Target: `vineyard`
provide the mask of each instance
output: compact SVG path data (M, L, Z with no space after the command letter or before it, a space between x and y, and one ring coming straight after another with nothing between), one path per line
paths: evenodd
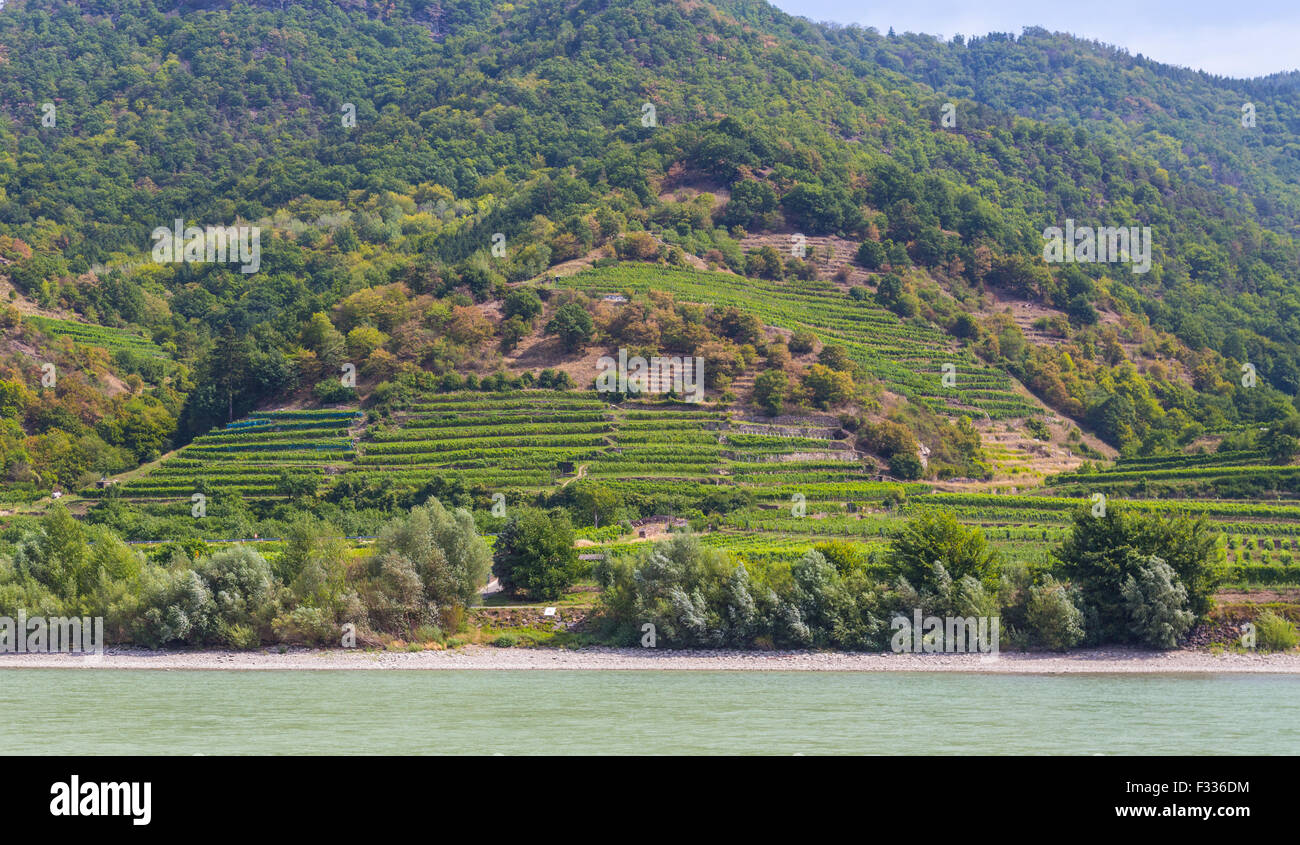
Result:
M76 344L104 348L114 353L122 350L159 359L168 359L167 353L149 339L126 330L36 315L28 315L23 319L51 338L67 337Z
M775 421L727 404L632 399L613 404L591 392L523 389L419 394L372 410L288 410L260 412L203 435L144 475L87 495L116 497L157 515L186 512L195 493L262 503L396 487L412 491L459 490L485 509L498 493L511 502L535 501L581 478L601 485L629 502L694 502L680 508L709 541L753 562L794 558L822 542L849 541L880 550L904 518L936 509L983 528L991 543L1015 559L1042 561L1065 535L1074 512L1103 498L1147 512L1205 518L1221 530L1234 579L1243 582L1300 584L1300 466L1270 466L1262 453L1241 451L1125 459L1097 466L1048 451L1019 434L1024 420L1040 416L1040 410L1009 376L982 363L932 326L906 321L828 281L767 281L639 264L618 264L555 280L554 284L599 296L667 291L681 301L736 307L783 331L809 331L824 344L837 344L886 389L947 416L970 415L979 426L996 476L1017 486L995 489L899 482L881 474L834 415L807 411ZM44 332L152 356L159 347L127 332L33 317ZM625 553L629 536L609 525L583 529L607 554ZM726 506L703 505L729 495Z
M356 453L350 427L360 422L357 411L339 410L311 411L262 411L198 438L142 477L112 487L85 491L87 496L113 496L145 506L154 513L189 513L193 494L238 496L243 499L285 499L306 487L313 490L354 463Z
M902 483L881 476L829 414L811 414L779 425L716 405L632 400L613 406L592 393L543 390L426 394L368 417L356 410L262 411L200 437L147 474L121 485L112 494L158 515L188 512L194 493L276 503L302 494L324 495L337 486L458 484L486 508L498 492L511 501L528 501L580 479L599 483L630 501L670 496L697 502L727 491L743 495L739 505L709 516L694 507L683 514L714 544L753 562L797 557L820 543L844 539L880 550L904 518L936 509L983 528L991 543L1014 559L1041 561L1065 535L1073 513L1100 500L1154 513L1205 518L1222 532L1234 581L1266 584L1300 584L1300 498L1290 493L1300 467L1270 467L1254 452L1123 460L1110 467L1058 474L1025 493L1002 491L941 492L924 483ZM1269 496L1237 498L1203 495L1211 483L1266 479ZM627 531L604 526L585 535L607 553L627 553ZM1168 481L1177 485L1153 494L1149 490Z
M594 294L629 292L643 294L651 290L671 292L681 301L736 307L754 314L767 324L792 331L809 330L823 343L840 344L863 370L897 393L944 414L994 420L1034 416L1040 409L1016 390L1008 375L985 365L933 326L905 321L871 301L850 299L837 283L823 280L764 281L731 275L621 263L556 280L556 284ZM945 364L951 377L945 386Z

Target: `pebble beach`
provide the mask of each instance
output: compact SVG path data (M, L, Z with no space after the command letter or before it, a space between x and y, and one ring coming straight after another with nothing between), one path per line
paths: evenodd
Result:
M936 654L727 651L599 648L565 649L468 646L457 649L407 652L298 648L243 651L108 649L101 655L57 654L0 654L0 668L74 668L188 670L609 670L919 672L961 672L999 674L1250 673L1300 674L1300 653L1253 654L1186 650L1159 652L1130 649L1085 649L1066 653Z

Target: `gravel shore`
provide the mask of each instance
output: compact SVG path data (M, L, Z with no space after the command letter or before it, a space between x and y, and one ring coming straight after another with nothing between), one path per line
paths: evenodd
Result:
M1300 674L1300 654L1212 654L1202 651L1155 652L1124 649L1094 649L1063 653L1004 653L996 657L977 655L705 651L593 648L580 649L508 648L469 646L454 650L410 652L359 651L336 649L305 649L240 651L156 651L110 648L101 657L63 654L0 654L0 668L82 668L192 670L342 670L351 669L466 670L544 670L867 671L969 672L1002 674L1137 673L1259 673Z

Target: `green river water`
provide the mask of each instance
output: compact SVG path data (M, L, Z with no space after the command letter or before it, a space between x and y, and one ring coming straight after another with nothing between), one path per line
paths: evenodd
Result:
M1300 675L1065 675L1045 676L895 673L632 671L189 671L58 669L1 669L0 674L0 754L776 754L1300 754Z

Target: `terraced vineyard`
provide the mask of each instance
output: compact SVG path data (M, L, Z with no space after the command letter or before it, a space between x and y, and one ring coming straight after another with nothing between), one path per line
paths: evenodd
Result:
M426 395L367 431L350 475L363 478L376 475L424 480L433 475L497 489L539 490L574 477L580 468L584 476L642 491L655 482L739 485L772 491L812 479L850 484L869 482L872 476L833 417L817 418L805 425L775 426L706 404L627 402L614 407L589 394L530 390L501 393L464 392Z
M809 330L823 342L842 345L857 364L892 390L942 413L998 420L1036 415L1040 409L1016 390L1009 376L984 364L932 327L902 322L897 316L873 303L849 299L840 286L830 281L768 281L731 275L639 265L618 265L588 270L555 282L595 295L656 290L672 292L679 300L736 307L752 313L769 325L792 330ZM954 365L955 386L943 386L944 364Z
M1121 460L1110 467L1059 474L1048 481L1063 492L1082 491L1140 495L1181 497L1212 496L1238 498L1300 498L1300 466L1272 466L1261 453L1237 451L1196 455L1170 456Z
M168 359L164 350L146 338L126 330L36 315L28 315L23 319L50 337L68 337L76 344L101 347L111 351L126 350L155 358Z
M605 484L628 499L685 495L697 501L726 490L744 492L746 502L718 516L688 512L711 545L729 548L748 561L794 558L824 541L849 540L879 550L904 518L929 510L948 511L964 522L982 526L991 542L1014 559L1041 561L1064 536L1074 511L1094 505L1093 493L1104 493L1110 502L1160 514L1204 517L1223 533L1234 582L1300 585L1300 497L1241 498L1138 495L1124 486L1161 479L1215 479L1267 475L1282 490L1300 467L1269 467L1253 452L1121 461L1112 468L1060 474L1032 492L938 492L925 483L899 483L880 476L830 414L765 421L717 405L630 401L614 406L585 391L520 390L500 393L462 392L423 395L367 424L354 410L261 412L201 437L143 477L125 483L117 494L158 514L188 508L193 492L275 501L286 499L304 484L322 494L346 479L363 484L380 480L419 487L434 480L459 481L480 500L499 491L514 500L554 490L581 477ZM590 536L606 554L627 553L629 537L605 529Z
M296 410L259 412L200 437L142 477L123 483L113 494L129 501L154 505L154 509L181 508L188 512L192 493L235 495L246 499L283 499L289 497L283 480L320 484L353 464L356 455L351 429L361 418L356 410ZM86 495L106 495L106 490L91 490Z
M565 463L576 465L593 460L611 445L612 421L607 405L595 398L548 391L522 391L489 394L470 392L430 395L390 415L389 419L369 429L351 475L362 480L381 476L399 480L426 480L435 474L440 478L498 489L537 489L553 486Z

